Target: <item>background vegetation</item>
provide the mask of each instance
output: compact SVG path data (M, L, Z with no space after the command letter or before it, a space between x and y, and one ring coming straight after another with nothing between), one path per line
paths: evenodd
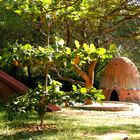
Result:
M140 64L139 60L140 52L139 42L140 36L140 4L139 0L60 0L0 0L0 68L24 83L29 87L33 88L34 90L25 95L20 97L14 102L17 107L16 109L10 103L9 106L10 111L14 113L12 109L18 110L24 115L30 110L34 109L41 118L41 124L43 127L43 121L46 111L46 105L60 101L62 102L66 101L66 97L71 96L80 102L85 99L85 93L91 92L99 94L97 97L89 97L96 100L104 98L99 90L97 91L91 86L98 88L99 83L104 67L112 57L119 56L126 56L134 62L140 72ZM53 130L47 131L47 133L51 139L54 132L61 134L55 136L61 138L62 133L64 130L67 138L77 138L81 137L88 138L93 138L90 133L99 134L99 136L102 132L115 131L119 129L123 130L126 126L129 133L133 135L139 132L138 126L135 121L131 124L120 126L120 123L124 119L118 120L119 124L112 128L105 123L108 122L108 118L100 125L97 118L93 118L91 117L86 125L82 124L80 126L81 119L83 122L87 119L81 117L80 120L75 117L69 117L65 126L63 120L67 119L58 116L60 115L56 115L55 123L57 125ZM16 129L4 123L4 127L0 127L5 130L2 131L0 137L5 138L17 137L25 134L28 139L32 134L25 131L16 132ZM63 83L62 90L67 91L71 91L73 88L73 94L71 93L64 96L64 92L59 90L62 84L54 80L57 80ZM83 85L87 88L76 87L69 83ZM40 131L37 137L46 133L45 131ZM97 119L97 123L99 126L93 123L92 119ZM74 131L77 133L73 136L70 132ZM53 120L49 119L50 123L54 124ZM79 130L75 127L79 124ZM10 134L4 136L5 132ZM131 122L132 118L127 120ZM87 131L90 132L86 135L85 135ZM33 135L37 133L33 131ZM56 123L59 119L59 124ZM72 124L72 127L68 127Z
M139 1L135 0L113 0L73 0L69 1L65 0L26 0L24 1L20 0L8 1L0 0L0 39L1 55L3 52L3 48L6 48L9 44L11 45L16 42L19 44L30 44L36 47L39 46L45 47L48 45L54 45L57 39L61 39L62 38L65 42L65 46L72 48L74 47L74 41L77 40L82 44L85 43L89 44L92 43L97 47L95 48L102 47L108 49L111 44L116 46L116 56L126 56L130 58L135 63L140 71L139 60L140 49L139 47L140 41L139 43L140 35L139 37L140 27L139 21L140 11L140 5ZM97 79L95 83L98 83L101 74L99 73L104 66L108 62L104 62L104 64L98 64L95 70L96 79ZM4 69L13 75L16 76L13 72L15 69L13 66L6 68L2 66L2 69ZM22 74L16 77L24 82L25 77L20 77L26 70L20 69L18 71L18 75L20 71ZM38 70L38 76L34 72L35 77L39 77L38 80L42 76L42 72ZM31 81L26 79L24 83L35 85ZM32 71L36 71L36 66L31 68ZM72 77L77 77L73 71L72 73Z

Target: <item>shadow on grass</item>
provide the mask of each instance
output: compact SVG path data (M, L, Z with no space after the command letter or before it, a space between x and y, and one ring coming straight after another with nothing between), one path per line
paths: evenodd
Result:
M86 138L90 140L90 139L94 138L95 134L101 136L99 135L104 135L110 133L120 133L125 130L128 134L140 134L140 125L132 125L128 124L130 125L121 125L110 127L112 126L106 126L94 127L94 126L89 128L85 127L86 128L79 128L78 130L78 134L80 131L81 135L79 136L75 134L75 130L74 128L69 130L70 129L66 130L65 129L61 130L57 129L57 127L51 128L51 127L45 130L39 130L31 132L26 130L25 130L18 132L13 133L15 134L7 135L0 135L0 139L9 140L18 140L25 139L23 140L29 139L27 140L32 139L39 140L45 138L46 140L48 136L49 137L54 136L54 138L57 138L57 133L59 133L59 131L63 131L63 133L67 132L67 137L71 137L71 139L75 139L74 138L81 140L82 139L86 139ZM135 137L137 138L133 138L133 140L137 140L139 138Z
M33 114L27 119L18 120L8 121L7 126L9 130L12 130L13 128L14 132L12 133L11 131L10 133L8 132L0 135L0 140L2 139L7 140L22 140L20 139L29 140L30 138L33 139L41 139L42 137L49 136L56 135L59 130L54 122L55 121L59 121L60 117L56 115L55 116L50 113L46 113L44 120L45 121L45 125L49 127L47 128L48 127L41 129L39 128L40 120L37 114ZM6 123L6 119L2 119L5 121ZM47 125L46 123L47 121ZM12 134L10 134L11 132ZM61 118L62 120L62 117Z
M123 134L121 135L125 134L128 135L129 138L135 140L140 140L140 124L123 124L123 123L118 125L112 126L93 126L93 127L91 126L86 128L86 127L81 128L81 132L82 130L85 135L86 133L85 137L92 138L93 134L95 136L101 136L110 135L111 137L111 133L112 133L116 134L116 138L118 134L118 137L120 133L120 135ZM117 140L117 138L115 139ZM119 137L118 139L120 139Z
M140 134L140 124L134 125L136 124L121 124L123 125L109 126L103 126L95 127L96 133L98 134L102 134L100 133L105 134L111 132L123 132L124 131L129 133L127 134L135 134L133 133L138 134Z
M8 135L4 134L6 135L0 135L0 139L3 140L18 140L25 139L23 140L28 139L29 140L31 138L36 140L37 139L41 139L41 137L45 137L47 135L55 135L56 134L58 130L56 129L47 129L49 130L45 130L31 131L33 132L28 131L24 131L24 130L19 132L13 133L15 134Z
M23 119L25 118L21 119L18 119L20 120L17 119L10 121L9 120L7 124L9 128L19 128L23 127L24 128L30 126L31 124L35 124L39 126L40 122L40 119L38 115L37 114L33 114L31 115L27 118ZM50 113L46 113L45 117L44 118L44 123L48 123L60 120L61 119L62 119L64 118L57 115Z
M14 133L12 135L12 133L0 135L0 139L9 140L20 140L22 139L27 140L31 139L34 140L46 139L51 137L54 136L54 139L58 137L62 137L61 139L65 136L67 140L72 139L86 139L90 140L91 139L95 139L93 138L96 134L97 136L104 135L105 135L109 133L117 133L126 132L130 135L137 134L136 139L140 136L140 124L131 124L130 121L127 125L126 122L122 122L121 124L115 124L110 126L106 124L105 123L102 127L100 123L99 127L94 121L90 125L85 123L78 119L78 120L72 117L71 117L56 115L52 113L46 113L45 118L45 124L46 122L49 126L49 128L43 130L39 130L37 129L34 131L29 131L31 130L27 128L29 128L33 125L38 126L36 125L40 123L40 121L37 115L35 114L32 115L27 119L22 120L22 122L17 120L10 122L7 123L7 127L8 126L10 130L13 129L14 129ZM132 139L135 140L135 138Z

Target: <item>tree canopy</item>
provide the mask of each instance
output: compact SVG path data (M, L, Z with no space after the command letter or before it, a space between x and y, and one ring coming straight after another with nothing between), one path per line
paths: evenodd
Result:
M49 44L54 44L56 37L61 38L66 42L66 46L72 48L74 45L74 41L77 40L82 44L85 43L89 44L93 42L96 47L103 47L107 49L109 48L110 44L115 44L120 52L120 55L124 55L129 57L133 60L138 64L139 49L140 29L139 19L140 17L140 2L137 0L74 0L23 0L10 0L6 1L2 0L0 2L0 17L1 47L7 45L7 42L11 44L17 40L19 42L24 44L29 43L32 45L37 45L46 46Z

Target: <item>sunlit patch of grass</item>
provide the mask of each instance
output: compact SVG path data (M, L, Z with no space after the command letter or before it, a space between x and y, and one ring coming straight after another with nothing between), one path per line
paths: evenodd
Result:
M40 121L37 115L38 114L32 114L28 119L20 120L15 120L11 122L7 121L4 117L4 112L0 113L0 139L11 140L21 139L42 140L72 140L72 139L76 140L80 139L81 140L95 140L93 139L101 140L105 139L109 140L109 138L112 140L119 140L121 136L121 139L126 136L126 135L134 140L136 139L136 140L140 139L140 117L130 117L118 116L116 112L114 116L112 112L103 112L95 111L89 112L87 111L86 113L82 112L70 113L71 109L64 112L58 112L46 113L45 119L45 123L50 127L44 130L28 131L31 129L27 129L30 127L35 124L39 125Z

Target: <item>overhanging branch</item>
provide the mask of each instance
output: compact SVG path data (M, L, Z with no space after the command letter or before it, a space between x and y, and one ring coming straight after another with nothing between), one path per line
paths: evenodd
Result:
M76 4L79 0L74 0L76 1L69 3L71 4L66 4L66 1L65 3L64 1L65 5L64 6L58 7L53 7L52 9L48 10L44 7L45 6L40 5L44 10L45 11L41 14L48 13L54 11L56 11L62 9L67 9L67 8L72 6Z
M67 81L74 84L78 85L78 84L82 86L85 86L85 83L80 81L69 78L65 77L59 76L59 79L65 81Z
M80 76L87 82L88 81L90 81L90 79L88 75L78 67L78 65L73 64L74 69L75 69Z
M67 81L74 84L78 85L78 84L82 86L85 86L85 83L81 81L72 79L73 78L64 77L59 74L58 70L54 68L50 68L50 70L56 73L58 77L59 80Z
M95 59L94 61L90 62L88 69L88 76L90 77L91 81L94 81L94 70L97 62L96 61Z

